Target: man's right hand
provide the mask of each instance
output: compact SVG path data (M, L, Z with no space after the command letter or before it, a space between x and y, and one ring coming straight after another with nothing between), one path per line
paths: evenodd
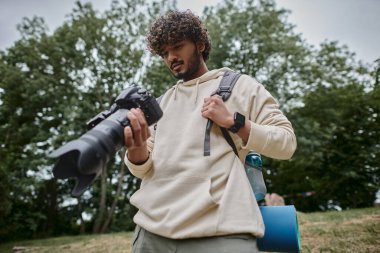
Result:
M129 111L127 116L131 125L124 128L124 141L128 154L128 159L131 163L136 164L142 164L149 159L149 152L147 146L147 140L150 136L150 131L143 112L140 108L134 109L134 108Z

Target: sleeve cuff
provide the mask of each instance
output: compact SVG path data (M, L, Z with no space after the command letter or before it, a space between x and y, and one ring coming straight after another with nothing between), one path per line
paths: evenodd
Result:
M261 125L251 122L251 131L246 145L242 146L242 149L249 150L253 150L263 155L276 159L286 160L291 158L295 151L297 145L294 133L285 129L274 126L265 125Z
M268 129L269 126L265 126L257 124L253 122L250 122L251 128L248 140L246 144L242 146L242 149L254 150L259 153L262 153L265 149L268 143L268 140L270 136Z
M151 169L153 162L152 158L151 157L151 153L149 153L149 156L147 161L145 161L145 163L138 165L135 164L129 161L127 155L127 151L124 158L124 161L126 165L129 169L132 174L137 177L141 178Z

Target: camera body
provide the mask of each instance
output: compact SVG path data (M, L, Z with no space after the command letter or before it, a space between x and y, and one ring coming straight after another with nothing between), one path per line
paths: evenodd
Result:
M105 111L100 113L86 123L90 130L91 129L115 112L120 109L125 109L129 110L133 108L140 108L144 112L145 118L148 124L151 125L155 123L160 119L162 115L162 111L159 106L155 98L145 89L138 86L132 86L127 89L123 90L115 100L115 104L112 105L109 111ZM119 121L124 127L129 125L129 122Z
M163 113L155 98L145 89L138 86L132 86L121 92L109 110L100 113L86 123L90 130L76 140L71 141L49 154L49 157L55 158L60 157L53 169L53 174L55 178L64 179L72 177L77 178L77 182L72 192L73 196L80 196L102 171L108 162L124 144L124 128L130 125L127 115L128 111L133 108L140 108L144 113L147 122L149 126L155 123L162 117Z

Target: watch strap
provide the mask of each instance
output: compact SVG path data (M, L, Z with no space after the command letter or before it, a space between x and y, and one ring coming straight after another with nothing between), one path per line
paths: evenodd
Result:
M241 128L244 126L245 122L245 116L237 112L235 112L234 115L234 124L231 128L227 129L233 133L237 133L240 129Z

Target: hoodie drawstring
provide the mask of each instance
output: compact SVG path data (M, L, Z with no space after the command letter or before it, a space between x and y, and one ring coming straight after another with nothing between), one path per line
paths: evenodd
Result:
M183 83L182 79L181 81L180 79L174 87L174 99L175 101L177 97L177 93L179 85Z
M199 93L199 85L200 79L198 79L196 83L196 91L194 104L198 103L197 102L197 100Z

